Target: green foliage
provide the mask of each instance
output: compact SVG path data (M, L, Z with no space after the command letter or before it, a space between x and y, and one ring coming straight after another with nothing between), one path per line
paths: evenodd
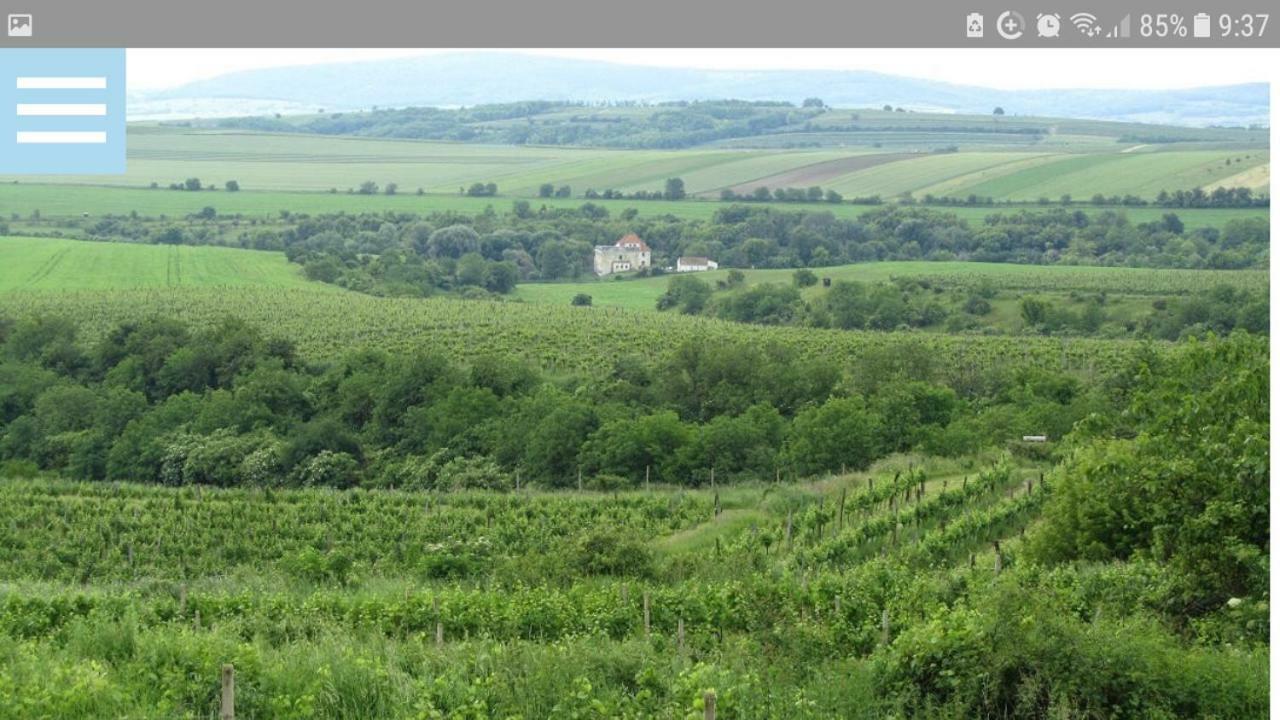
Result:
M577 545L575 562L577 570L586 575L607 575L637 577L644 577L653 573L653 561L652 552L645 543L614 530L604 530L580 537Z
M1098 560L1146 557L1169 566L1182 586L1176 613L1195 616L1220 607L1230 599L1265 592L1268 574L1268 347L1266 341L1240 334L1188 345L1160 366L1147 368L1129 406L1119 420L1096 416L1077 432L1073 450L1054 477L1059 489L1033 544L1037 556L1050 563L1078 558Z
M880 416L868 410L860 398L837 398L798 414L792 426L786 450L793 467L806 475L841 469L864 470L880 452L879 434L882 421Z
M683 314L696 314L701 312L706 305L712 294L712 288L708 283L692 274L684 274L675 276L670 279L666 293L657 300L657 310L677 309Z

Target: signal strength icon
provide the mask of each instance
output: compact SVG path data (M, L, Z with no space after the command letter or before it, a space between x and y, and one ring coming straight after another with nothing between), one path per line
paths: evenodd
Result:
M1126 14L1117 25L1116 25L1106 34L1105 38L1118 38L1123 39L1130 38L1131 28L1131 14Z
M1098 24L1098 20L1096 16L1090 13L1081 12L1071 16L1070 19L1079 32L1087 37L1096 37L1102 33L1102 27Z

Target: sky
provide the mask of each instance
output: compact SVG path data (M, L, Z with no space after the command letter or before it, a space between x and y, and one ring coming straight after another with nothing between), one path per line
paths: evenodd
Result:
M1043 88L1165 89L1271 81L1276 54L1268 50L1248 49L1007 49L520 49L503 51L644 65L712 69L829 69L866 70L956 83L973 84L1007 90ZM240 70L476 51L471 49L132 49L127 51L127 81L131 90L159 90Z

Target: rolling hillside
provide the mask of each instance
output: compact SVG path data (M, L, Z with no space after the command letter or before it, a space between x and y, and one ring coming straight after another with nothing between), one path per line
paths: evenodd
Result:
M237 72L145 96L129 113L158 112L168 104L207 101L229 115L239 100L267 101L334 110L420 105L457 106L523 101L533 98L562 101L685 101L723 99L799 101L816 96L837 107L901 106L915 110L986 113L999 104L1020 115L1048 115L1174 123L1188 125L1268 123L1269 114L1268 88L1262 84L1231 86L1227 75L1222 87L1175 90L1071 90L1003 91L972 85L960 85L864 71L730 71L650 67L507 53L451 53L389 60Z
M820 185L850 196L879 195L888 201L905 192L962 198L974 194L999 200L1057 199L1064 193L1083 201L1096 193L1154 197L1159 191L1241 184L1261 192L1269 185L1269 152L1266 148L1170 149L1112 140L1108 150L1079 152L1056 148L1003 150L991 147L942 153L930 152L931 145L774 150L746 149L626 150L488 145L142 126L130 130L128 172L118 176L17 176L0 178L0 211L19 190L12 185L51 184L102 185L160 189L153 201L161 206L173 201L166 188L193 177L220 190L227 180L236 180L244 191L300 191L349 195L367 180L376 183L380 194L392 183L400 195L418 193L455 197L472 183L496 183L500 197L537 198L542 183L569 187L572 198L581 198L588 190L661 191L666 178L681 177L689 194L714 199L725 188L746 193L759 186L774 188ZM209 195L205 204L221 205L239 200ZM345 201L335 197L317 204L340 207ZM147 204L124 209L148 212ZM286 202L271 210L291 209Z

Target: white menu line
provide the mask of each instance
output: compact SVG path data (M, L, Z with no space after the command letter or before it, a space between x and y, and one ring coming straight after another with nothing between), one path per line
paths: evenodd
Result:
M17 131L15 141L19 144L103 144L107 141L106 132L98 131Z
M65 103L43 104L19 103L17 109L17 116L105 116L107 112L105 104L81 104Z
M16 77L16 89L105 89L107 85L107 78L102 76L74 77L20 77Z

